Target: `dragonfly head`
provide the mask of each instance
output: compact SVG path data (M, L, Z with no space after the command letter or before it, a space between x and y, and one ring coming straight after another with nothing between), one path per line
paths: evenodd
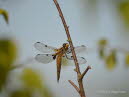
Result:
M68 48L69 46L69 44L68 43L64 43L63 46L64 48Z

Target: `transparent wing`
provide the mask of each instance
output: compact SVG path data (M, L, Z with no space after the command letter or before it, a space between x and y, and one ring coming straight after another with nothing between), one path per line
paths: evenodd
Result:
M76 54L85 52L86 50L86 46L84 45L79 46L75 47L75 50Z
M34 45L35 48L40 51L44 53L55 53L55 49L57 48L49 46L44 44L40 42L36 42Z
M85 64L87 62L85 58L83 57L77 56L78 63L81 64ZM70 60L73 60L73 56L71 56L67 55L66 58Z
M78 62L80 64L85 64L87 62L85 58L83 57L81 57L77 56Z
M82 46L78 46L74 48L76 54L83 53L86 51L86 46L84 45L80 45ZM67 54L72 55L72 54L70 47L67 51Z
M51 54L37 54L35 58L35 60L41 63L46 64L51 62L56 58Z

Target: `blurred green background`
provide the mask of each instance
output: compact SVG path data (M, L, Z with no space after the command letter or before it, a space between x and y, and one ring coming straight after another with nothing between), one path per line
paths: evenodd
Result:
M34 42L40 41L51 46L60 47L67 39L65 32L56 8L52 0L0 0L0 92L1 90L0 97L67 97L78 97L78 95L72 86L68 82L68 80L73 80L76 84L76 73L72 70L76 67L70 65L63 68L62 67L61 78L59 85L56 80L56 64L55 62L48 64L43 64L36 62L33 58L38 52L34 47ZM87 49L86 53L82 55L86 58L88 63L80 66L82 72L89 64L92 68L84 79L84 85L87 97L128 97L129 95L129 44L128 46L129 38L129 0L58 0L63 12L70 30L72 39L75 46L86 45Z

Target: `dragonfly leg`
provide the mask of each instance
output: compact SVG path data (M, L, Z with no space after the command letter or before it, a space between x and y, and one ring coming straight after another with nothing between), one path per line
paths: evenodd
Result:
M67 56L66 52L67 52L64 46L63 47L63 52L65 55L67 59L72 60L72 59Z

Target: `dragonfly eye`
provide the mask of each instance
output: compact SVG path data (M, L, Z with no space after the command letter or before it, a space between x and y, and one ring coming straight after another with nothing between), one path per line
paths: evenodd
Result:
M63 46L64 48L66 45L66 43L64 43Z
M63 46L64 47L66 48L70 46L69 45L68 43L64 43Z

